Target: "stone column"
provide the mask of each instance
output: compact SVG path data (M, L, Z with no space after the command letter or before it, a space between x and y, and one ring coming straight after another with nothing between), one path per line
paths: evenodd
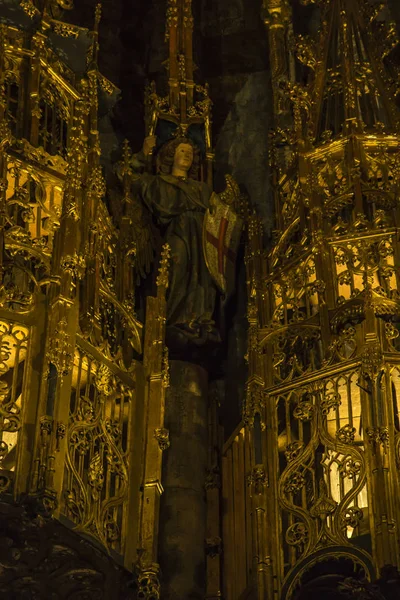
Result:
M170 386L166 394L165 426L170 431L170 448L164 453L162 482L164 489L161 501L159 548L159 559L162 575L162 600L204 600L206 592L206 564L205 549L206 527L206 507L204 486L207 464L208 404L207 394L208 388L208 373L201 367L184 361L172 360L170 364Z

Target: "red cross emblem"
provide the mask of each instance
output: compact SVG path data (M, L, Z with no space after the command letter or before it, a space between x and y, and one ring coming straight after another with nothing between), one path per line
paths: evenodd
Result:
M217 249L218 255L218 270L221 275L225 273L225 264L224 258L226 257L234 263L236 259L236 254L231 248L227 247L225 241L228 224L228 220L226 218L222 218L220 222L218 237L216 237L208 231L206 233L206 237L209 242Z
M234 289L235 275L235 268L234 268L240 237L242 226L242 222L240 218L229 206L222 202L216 197L213 211L207 211L204 218L203 231L203 246L205 261L212 278L226 299Z

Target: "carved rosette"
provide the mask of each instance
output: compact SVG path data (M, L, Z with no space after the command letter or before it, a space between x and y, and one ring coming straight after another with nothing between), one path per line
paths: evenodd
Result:
M346 425L340 428L336 433L336 439L342 443L347 444L353 444L355 439L356 429L349 424L346 424Z
M342 529L347 529L348 527L355 528L359 525L361 520L363 519L363 513L361 509L357 507L348 507L340 516L340 522Z
M309 532L307 527L305 523L301 522L296 522L287 529L285 536L286 541L290 546L299 547L300 551L304 548L308 541L309 537Z

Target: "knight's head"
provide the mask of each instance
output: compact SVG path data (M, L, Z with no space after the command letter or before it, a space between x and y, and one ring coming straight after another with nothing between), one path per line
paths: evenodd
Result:
M191 167L193 162L194 152L193 146L189 143L185 142L182 142L176 147L174 157L173 167L188 171Z
M198 179L199 153L198 149L190 139L185 137L177 137L163 145L159 153L158 160L161 172L169 175L174 167L187 172L187 176L193 179Z

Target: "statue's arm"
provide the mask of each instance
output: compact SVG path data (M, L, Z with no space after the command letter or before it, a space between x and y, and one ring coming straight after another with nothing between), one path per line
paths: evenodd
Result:
M142 148L138 153L133 155L131 159L131 167L134 172L142 173L146 171L146 168L149 164L156 145L156 136L147 136L144 140Z
M152 210L152 196L154 192L151 185L155 178L146 169L153 147L146 137L141 151L131 156L128 165L122 162L122 168L117 170L117 174L122 181L124 190L124 226L121 234L132 240L135 246L136 268L139 278L145 277L149 271L154 256L155 240L151 214Z

